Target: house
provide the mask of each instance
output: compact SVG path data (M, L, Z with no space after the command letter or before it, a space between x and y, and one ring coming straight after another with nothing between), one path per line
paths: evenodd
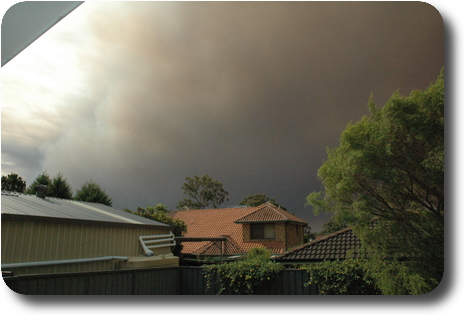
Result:
M43 195L31 195L1 191L1 262L2 272L14 273L14 275L98 271L122 269L179 266L179 259L170 252L175 243L174 236L171 232L172 226L129 213L102 204L47 197Z
M283 253L289 249L304 242L304 227L307 226L307 222L280 208L270 203L266 203L257 207L241 207L210 209L181 209L171 213L171 217L183 220L187 226L187 232L184 238L175 238L183 244L182 255L187 256L193 256L198 259L219 259L244 255L251 249L255 247L265 247L273 254Z
M275 261L286 264L302 264L314 262L318 262L328 260L341 260L349 258L356 258L360 256L361 241L354 233L352 228L347 228L322 237L310 242L297 247L284 254L274 257Z

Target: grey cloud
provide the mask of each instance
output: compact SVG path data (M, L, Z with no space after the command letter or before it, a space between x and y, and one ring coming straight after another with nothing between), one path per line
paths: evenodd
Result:
M348 122L367 114L367 101L372 91L381 105L397 88L406 94L413 88L425 88L437 75L443 64L443 24L438 14L432 7L422 3L243 2L223 3L150 2L98 5L87 20L93 38L90 46L80 51L88 86L87 96L78 100L66 99L76 116L62 129L59 138L45 149L44 167L50 170L62 171L75 188L90 177L102 184L113 198L115 206L133 208L162 202L173 208L181 197L180 187L186 176L207 174L223 182L230 194L231 204L236 204L248 194L266 193L317 227L326 218L316 219L304 206L306 194L321 189L316 173L324 158L326 147L336 146L340 135Z
M42 171L42 163L45 157L44 152L40 150L40 148L18 145L18 143L7 141L2 141L2 152L1 157L2 163L2 174L17 173L25 180L36 176ZM31 184L28 181L27 184Z

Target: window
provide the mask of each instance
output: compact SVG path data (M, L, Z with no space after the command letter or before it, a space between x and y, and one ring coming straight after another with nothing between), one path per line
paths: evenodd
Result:
M273 223L268 223L264 224L251 224L251 233L250 238L253 239L275 239L275 224Z

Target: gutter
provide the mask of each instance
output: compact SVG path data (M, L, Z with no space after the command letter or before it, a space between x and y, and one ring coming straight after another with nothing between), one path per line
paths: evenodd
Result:
M61 260L47 261L27 262L19 263L15 263L1 264L1 269L17 268L26 267L31 267L51 265L71 264L76 263L96 262L101 261L118 260L127 261L129 257L121 256L106 256L102 257L87 258L77 259Z

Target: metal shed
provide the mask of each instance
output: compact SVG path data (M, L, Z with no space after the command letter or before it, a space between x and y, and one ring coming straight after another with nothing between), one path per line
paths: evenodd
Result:
M1 263L2 271L12 271L15 275L97 271L122 269L178 266L179 258L170 253L175 241L171 226L101 204L47 197L43 198L33 195L5 192L1 194Z

